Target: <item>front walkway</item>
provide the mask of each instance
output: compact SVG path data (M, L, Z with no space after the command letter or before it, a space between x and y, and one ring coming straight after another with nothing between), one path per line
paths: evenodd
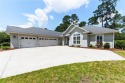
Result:
M47 68L49 67L61 65L75 63L81 62L98 61L116 60L125 60L124 58L116 54L111 51L103 50L88 49L82 48L76 48L64 46L51 46L49 47L41 47L31 48L27 48L12 50L8 51L0 52L0 77L2 78L15 75L24 73L29 72L36 70Z

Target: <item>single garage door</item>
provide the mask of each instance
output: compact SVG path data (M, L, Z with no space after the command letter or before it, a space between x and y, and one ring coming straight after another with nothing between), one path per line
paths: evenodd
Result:
M20 46L21 48L26 47L36 47L37 45L37 37L31 37L27 36L24 36L20 37Z
M41 46L53 46L58 45L58 39L56 38L45 38L39 37L38 40L38 45Z

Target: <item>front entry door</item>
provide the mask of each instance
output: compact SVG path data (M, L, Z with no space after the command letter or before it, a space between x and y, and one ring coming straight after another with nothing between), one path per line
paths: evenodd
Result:
M68 47L69 43L69 37L66 37L66 44Z
M102 47L103 45L103 40L101 39L103 39L102 36L103 35L97 35L97 47Z

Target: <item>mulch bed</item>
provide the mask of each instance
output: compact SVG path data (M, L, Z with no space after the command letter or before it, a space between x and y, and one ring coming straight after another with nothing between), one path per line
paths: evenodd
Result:
M0 48L0 52L12 50L14 50L14 48L11 48L7 50L1 50Z
M125 50L119 49L111 49L111 51L118 52L116 51L121 52L125 52Z
M77 48L81 48L94 49L101 50L105 50L118 51L125 51L125 50L113 48L108 49L100 48L95 48L83 47L74 47Z

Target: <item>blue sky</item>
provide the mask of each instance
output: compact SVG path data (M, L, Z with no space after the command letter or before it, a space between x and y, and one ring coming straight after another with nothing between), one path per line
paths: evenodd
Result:
M97 7L100 3L99 0L0 0L0 30L5 30L7 25L12 25L14 26L25 27L23 28L35 26L36 27L47 28L51 30L54 30L58 24L59 25L61 23L62 19L65 15L77 14L81 22L82 21L86 21L87 23L89 16L90 18L93 14L93 12ZM123 15L125 15L125 0L119 0L116 7L119 12Z

